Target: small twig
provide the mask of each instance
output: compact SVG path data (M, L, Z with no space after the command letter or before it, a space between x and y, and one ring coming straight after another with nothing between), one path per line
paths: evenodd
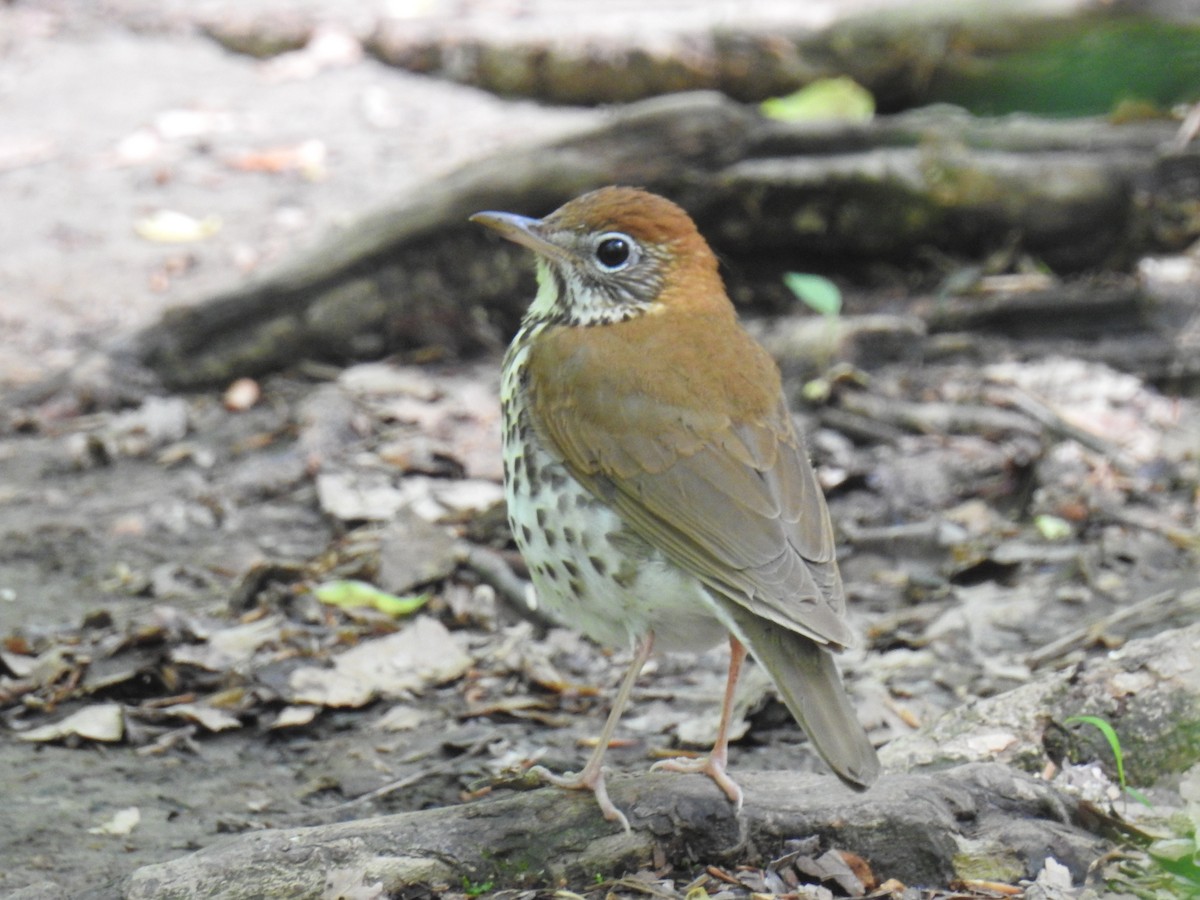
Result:
M322 813L343 810L373 800L412 786L427 778L453 768L460 760L477 755L496 739L496 733L489 733L468 747L463 753L434 764L427 768L335 805L323 808Z
M887 422L882 422L857 412L836 407L822 407L818 413L818 419L823 427L836 431L859 443L868 443L888 445L894 444L904 435L904 431Z
M1159 592L1134 603L1126 605L1099 619L1081 626L1031 652L1025 659L1030 669L1035 669L1064 656L1072 650L1085 648L1116 627L1132 620L1142 626L1150 620L1163 620L1173 614L1191 611L1200 608L1200 589L1181 591L1173 589Z
M1041 399L1013 386L1007 386L994 390L997 401L1008 405L1033 420L1058 438L1072 440L1110 460L1124 474L1128 474L1135 470L1136 464L1123 450L1100 436L1071 424Z
M962 542L962 530L941 518L931 518L926 520L889 525L860 527L850 522L839 523L845 539L859 549L891 551L898 544L915 545L921 549L939 550Z
M1162 520L1160 514L1147 510L1140 510L1132 508L1107 507L1102 510L1102 515L1115 522L1154 533L1162 536L1181 549L1200 550L1200 535L1195 531Z
M528 598L529 584L517 577L502 556L495 551L474 545L464 547L461 557L462 564L476 574L482 582L492 587L520 617L543 629L552 628L557 624L531 605Z
M887 425L920 434L950 434L955 433L978 434L989 437L1013 433L1034 434L1038 429L1030 421L1031 416L995 407L941 402L916 403L859 392L847 392L841 399L841 406L850 412Z
M1183 152L1200 131L1200 102L1193 105L1183 120L1177 133L1168 146L1172 152Z

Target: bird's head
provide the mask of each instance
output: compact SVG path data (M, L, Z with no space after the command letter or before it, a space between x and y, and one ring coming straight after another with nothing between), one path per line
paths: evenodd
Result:
M638 189L623 187L604 187L574 199L540 220L505 212L481 212L471 216L471 221L490 227L508 239L532 249L537 255L539 292L527 315L532 320L565 325L592 325L609 324L695 302L700 297L725 296L717 272L717 260L685 211L667 199Z

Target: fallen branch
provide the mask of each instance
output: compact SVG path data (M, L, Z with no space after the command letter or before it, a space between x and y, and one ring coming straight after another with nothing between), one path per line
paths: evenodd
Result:
M1003 854L1018 875L1033 876L1051 854L1081 878L1091 860L1103 851L1103 843L1073 823L1072 804L1048 785L999 765L973 765L934 775L887 775L866 795L853 794L829 776L758 772L738 773L747 800L740 816L707 779L664 775L617 776L610 780L611 797L628 812L634 832L626 834L599 816L593 798L549 788L500 796L462 806L304 828L250 833L227 839L190 856L137 870L114 896L129 900L167 900L219 895L227 900L268 897L321 898L327 882L380 886L383 895L395 895L406 888L491 884L494 888L551 886L561 881L584 883L668 862L682 872L708 864L777 856L789 839L819 834L823 845L851 851L867 859L876 874L916 885L943 885L989 854ZM1011 823L1022 822L1018 839Z
M778 277L789 268L809 267L861 276L865 266L883 263L912 268L932 246L941 254L977 259L1002 246L1038 257L1062 272L1106 266L1155 249L1185 246L1200 230L1161 225L1195 196L1186 175L1200 173L1200 152L1164 157L1155 148L1169 141L1173 126L1146 122L1127 130L1092 121L1022 126L1022 121L982 122L957 114L910 113L868 123L796 126L772 122L716 94L668 96L623 108L599 126L574 137L474 164L361 220L275 272L198 304L171 311L125 346L127 357L176 387L220 384L318 359L342 361L405 351L416 358L455 357L503 345L533 293L531 266L518 248L499 245L465 221L472 212L492 208L543 215L571 196L606 183L633 183L670 195L689 208L725 263L733 297L776 310L795 304ZM929 313L930 330L964 327L990 314L1045 335L1047 323L1065 319L1125 328L1126 319L1096 313L1106 303L1135 317L1142 330L1154 330L1128 287L1106 293L1089 289L939 305ZM1168 340L1155 357L1175 358Z
M1177 621L1200 612L1200 589L1183 590L1174 589L1155 593L1135 602L1125 604L1106 616L1086 623L1029 653L1025 662L1032 668L1038 668L1060 660L1073 652L1085 650L1102 643L1110 645L1133 629L1163 622Z
M139 869L107 897L134 900L221 896L230 900L271 896L319 898L332 878L340 884L375 885L393 895L408 887L491 883L497 888L576 883L666 864L681 872L708 864L772 858L792 838L818 835L823 846L849 850L867 859L876 875L914 885L945 885L982 862L1001 866L1010 880L1033 876L1051 855L1080 879L1106 846L1082 824L1096 821L1075 799L1020 769L1043 770L1048 746L1064 747L1075 758L1105 759L1109 751L1102 737L1068 732L1056 723L1076 714L1103 715L1119 733L1127 758L1137 762L1129 777L1146 779L1191 765L1200 751L1189 738L1200 726L1200 663L1195 656L1200 624L1130 643L1126 648L994 698L967 704L925 731L893 742L882 753L891 772L866 794L851 793L830 776L772 772L737 772L746 800L739 816L709 780L661 774L615 775L608 782L614 802L628 813L633 829L628 835L601 818L591 797L550 788L493 796L467 805L312 827L256 832L229 838L187 857Z

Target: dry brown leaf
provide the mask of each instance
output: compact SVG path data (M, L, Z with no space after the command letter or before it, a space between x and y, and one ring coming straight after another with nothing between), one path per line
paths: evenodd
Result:
M18 735L20 740L32 742L47 742L72 737L79 737L100 742L118 742L124 737L124 715L120 704L108 703L88 706L66 717L58 722L35 728Z
M331 669L308 666L294 670L287 680L293 702L339 707L358 707L377 697L400 698L411 692L460 677L475 661L462 649L454 636L437 619L420 615L401 631L387 636L365 641L334 658Z

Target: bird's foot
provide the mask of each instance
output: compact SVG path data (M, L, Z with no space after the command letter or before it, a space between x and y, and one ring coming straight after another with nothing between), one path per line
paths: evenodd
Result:
M593 793L605 819L620 824L626 833L631 833L632 829L626 817L611 801L607 792L603 769L598 768L590 773L587 768L576 774L557 775L542 766L534 766L527 771L544 782L570 790L589 790Z
M714 755L710 754L703 757L695 758L685 757L663 760L652 765L650 771L666 771L690 774L704 774L713 780L735 806L738 811L742 809L743 793L741 789L725 771L725 760Z

